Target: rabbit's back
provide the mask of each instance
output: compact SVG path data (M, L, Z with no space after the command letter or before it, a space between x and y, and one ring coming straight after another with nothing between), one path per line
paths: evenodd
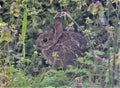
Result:
M64 47L68 47L71 51L78 52L78 56L79 56L83 55L81 54L84 53L87 49L88 45L87 47L87 38L86 40L85 36L81 35L80 33L68 31L64 31L61 37L61 40L60 38L57 44L59 45L60 44L64 46ZM77 54L77 53L76 52L76 54ZM80 54L81 55L79 55L79 54Z

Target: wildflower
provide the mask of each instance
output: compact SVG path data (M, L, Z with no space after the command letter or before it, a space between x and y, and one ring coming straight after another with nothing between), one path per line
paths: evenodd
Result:
M106 62L106 58L102 58L102 62Z
M13 2L11 5L10 9L10 13L16 17L20 16L19 15L19 7L17 3L18 2Z
M99 19L100 23L102 26L106 26L107 25L107 21L105 15L103 14L99 14Z
M102 58L100 56L96 55L95 54L95 59L97 62L102 60Z
M9 41L10 39L10 31L7 26L6 26L2 28L1 35L1 39L4 41Z
M34 55L37 55L39 53L36 51L34 51Z
M88 11L89 11L94 15L95 15L101 12L102 10L103 12L103 7L101 2L99 1L94 2L96 3L91 3L89 6Z
M98 62L105 62L106 60L106 59L101 57L97 55L95 55L95 61Z
M96 1L95 6L98 7L102 5L100 1Z
M94 4L93 2L89 5L88 10L89 10L93 8Z

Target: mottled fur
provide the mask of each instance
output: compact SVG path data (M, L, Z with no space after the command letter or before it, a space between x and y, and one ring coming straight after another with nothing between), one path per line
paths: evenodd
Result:
M58 17L56 18L55 19L53 24L53 28L51 28L51 29L44 32L40 34L36 41L36 45L40 48L41 48L42 52L43 55L46 60L47 63L55 67L56 68L60 67L66 69L67 67L67 65L73 65L75 66L77 64L76 59L77 57L82 56L87 49L87 42L85 37L79 33L72 31L63 31L63 29L62 18ZM53 54L55 52L57 53L57 57L56 60L54 55L53 57Z

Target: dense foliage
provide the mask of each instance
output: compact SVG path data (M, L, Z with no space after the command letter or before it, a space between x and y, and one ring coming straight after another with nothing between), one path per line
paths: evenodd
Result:
M24 88L29 87L35 88L33 87L44 88L42 87L54 88L58 87L63 88L71 87L72 88L83 86L86 88L88 87L95 88L107 86L115 86L120 85L120 79L119 75L120 67L119 68L120 60L120 25L119 27L120 9L119 0L102 0L98 1L94 0L1 0L0 3L0 87L20 87ZM72 66L68 69L64 71L62 70L54 69L50 66L46 64L40 50L35 46L35 41L39 34L49 28L53 21L54 17L59 14L63 17L65 30L69 27L73 27L77 33L79 32L86 36L89 44L90 49L86 52L84 56L77 58L78 63L78 67L72 67Z

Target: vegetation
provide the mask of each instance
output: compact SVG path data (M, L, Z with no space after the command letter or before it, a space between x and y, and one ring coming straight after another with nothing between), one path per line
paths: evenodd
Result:
M48 88L69 88L67 87L76 88L80 88L81 85L84 88L91 88L108 87L117 88L120 84L120 25L120 21L119 23L120 15L120 0L102 0L98 1L94 0L1 0L0 3L0 88L8 88L12 87L14 88L18 87L27 88L32 88L36 87L41 88L47 87ZM89 51L86 51L85 56L77 58L78 63L78 67L74 67L70 66L67 70L63 71L63 70L54 69L50 66L45 63L42 55L39 49L35 46L35 41L39 34L49 28L55 16L61 12L64 21L65 31L69 27L74 27L76 31L82 33L87 37L90 49Z

